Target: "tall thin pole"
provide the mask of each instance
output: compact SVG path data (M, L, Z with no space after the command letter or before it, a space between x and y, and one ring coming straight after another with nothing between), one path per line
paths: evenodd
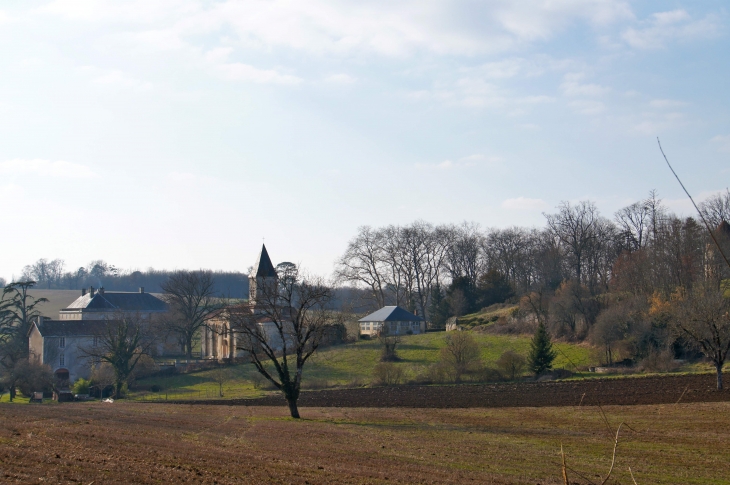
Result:
M691 196L681 181L669 162L662 148L659 138L657 136L657 141L661 152L668 166L695 208L704 224L717 248L724 260L730 269L730 261L722 249L720 245L715 237L714 232L710 228L704 216Z

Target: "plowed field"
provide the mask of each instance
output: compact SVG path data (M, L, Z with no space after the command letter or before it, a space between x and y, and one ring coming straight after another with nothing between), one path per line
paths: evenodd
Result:
M112 404L86 403L0 405L0 483L152 484L157 483L252 484L409 484L413 483L486 484L561 484L560 448L565 449L571 484L601 483L609 468L615 430L622 421L631 426L622 428L616 464L609 484L630 484L629 465L639 484L728 484L730 403L697 403L642 406L603 406L607 422L597 407L488 408L468 409L351 408L303 408L301 421L288 418L285 407L167 405L117 402Z
M615 378L546 382L529 382L505 384L442 386L400 386L373 388L330 390L303 392L299 402L301 407L397 407L430 408L523 407L540 407L551 406L667 404L680 402L715 402L730 401L730 389L717 392L715 375L682 375L627 378ZM272 406L286 404L280 394L263 398L226 401L231 404ZM207 401L218 405L221 401Z

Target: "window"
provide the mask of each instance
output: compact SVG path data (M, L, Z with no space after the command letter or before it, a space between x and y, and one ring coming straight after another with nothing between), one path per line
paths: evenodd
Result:
M59 365L61 366L65 366L65 354L63 353L61 353L59 359Z
M99 342L99 338L98 336L94 336L93 339L93 346L98 346Z
M65 348L65 337L60 337L59 342L59 347L61 348Z

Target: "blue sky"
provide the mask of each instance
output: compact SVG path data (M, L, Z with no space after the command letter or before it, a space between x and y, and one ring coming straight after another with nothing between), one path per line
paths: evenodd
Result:
M37 258L63 258L70 269L100 258L123 268L203 268L244 270L253 263L263 237L275 262L290 260L326 275L359 225L400 224L422 219L435 223L474 221L484 227L539 226L560 201L594 200L605 216L657 189L672 210L691 215L689 206L657 151L657 135L688 188L700 199L727 188L730 178L729 13L725 2L568 0L476 1L237 1L155 0L129 1L59 0L52 2L13 1L0 3L0 187L6 229L0 240L0 275L8 279Z

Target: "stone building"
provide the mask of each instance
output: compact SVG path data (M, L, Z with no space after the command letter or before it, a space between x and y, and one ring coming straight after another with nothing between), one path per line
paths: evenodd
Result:
M276 288L278 284L278 275L264 244L260 254L249 276L249 296L248 305L236 308L228 308L209 320L207 326L203 329L201 339L201 358L222 360L240 358L245 357L245 353L237 348L236 341L238 337L231 323L229 316L230 312L241 311L252 312L251 316L267 335L270 342L276 347L276 342L279 338L276 325L263 315L261 311L262 300L267 291Z
M117 292L105 291L104 287L97 289L91 286L88 290L84 288L80 296L66 308L59 311L59 320L104 320L115 314L121 313L132 313L148 319L156 315L163 314L168 311L167 304L154 295L145 292L142 286L138 292Z
M57 379L73 382L80 378L89 379L91 372L91 363L82 350L97 345L97 336L109 324L110 320L55 320L39 317L32 325L29 331L29 347L31 358L41 364L50 366Z
M155 296L145 292L141 287L139 292L108 292L101 288L97 290L92 288L82 290L81 296L68 306L60 311L58 320L40 317L32 325L28 334L30 354L39 363L50 366L57 378L73 382L81 377L88 379L91 373L91 363L82 350L96 344L97 336L104 332L106 325L123 315L130 315L148 321L161 316L167 312L167 305ZM155 349L157 356L180 352L175 340L160 334L158 343Z
M383 326L387 326L388 335L420 334L425 332L425 320L421 317L414 314L398 306L386 306L360 319L360 331L361 335L377 336Z

